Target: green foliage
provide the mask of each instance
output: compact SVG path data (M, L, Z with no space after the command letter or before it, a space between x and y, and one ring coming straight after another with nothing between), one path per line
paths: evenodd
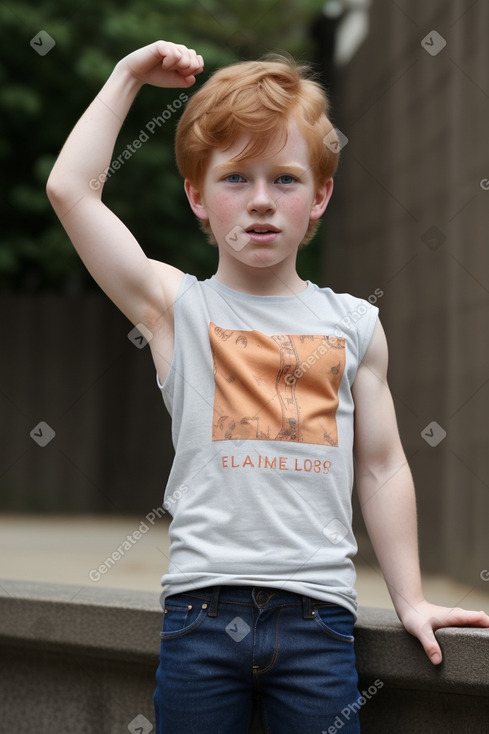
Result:
M324 4L319 0L246 0L134 0L128 4L120 0L52 0L33 3L9 0L0 4L0 25L3 35L0 69L0 163L6 185L3 201L5 214L0 247L0 285L1 289L55 289L68 292L93 285L53 212L45 194L45 183L55 159L72 126L91 101L119 59L136 48L162 38L191 46L204 56L207 74L220 66L242 59L255 58L269 51L283 50L308 60L308 25ZM207 244L190 212L174 162L173 140L178 114L173 114L111 177L104 188L104 199L134 233L149 256L165 260L200 277L207 277L216 268L216 250ZM158 90L147 87L142 90L124 126L113 155L115 159L138 136L141 130L179 96L180 90ZM317 239L301 255L301 275L312 278L317 269ZM30 43L44 30L56 41L54 47L42 57Z

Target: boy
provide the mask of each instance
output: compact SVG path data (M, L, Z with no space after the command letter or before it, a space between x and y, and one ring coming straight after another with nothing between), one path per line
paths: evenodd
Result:
M274 734L329 731L343 708L359 698L352 640L356 605L352 558L357 550L351 529L351 496L354 455L356 483L366 524L396 610L406 629L420 640L431 662L439 665L442 655L433 631L451 624L489 626L487 614L433 606L422 595L418 562L415 501L411 476L399 439L391 396L386 382L387 347L374 305L302 280L296 270L297 249L311 237L331 197L337 160L324 92L305 73L286 60L248 62L219 71L191 98L177 128L176 153L190 206L219 250L217 274L202 283L167 264L149 260L123 224L101 202L101 189L89 184L109 166L118 131L142 85L190 88L203 68L202 58L182 45L159 41L122 58L102 90L72 131L51 173L47 190L54 209L94 279L131 321L152 333L150 344L162 395L173 419L175 458L165 495L172 498L171 563L163 581L164 617L155 702L157 732L243 734L249 730L253 698L258 699L265 730ZM343 734L359 733L358 715L342 722Z

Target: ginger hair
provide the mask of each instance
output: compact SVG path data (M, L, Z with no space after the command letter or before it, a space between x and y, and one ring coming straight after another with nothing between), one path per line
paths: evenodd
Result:
M258 61L240 62L218 69L189 100L177 126L175 145L176 162L181 175L199 190L203 182L211 153L216 149L228 150L243 133L249 137L248 143L234 160L238 161L272 155L279 151L271 149L271 140L276 139L287 143L287 125L292 118L296 121L308 145L311 166L316 186L321 186L336 173L339 156L338 151L324 142L326 135L328 142L337 138L328 116L329 101L321 85L313 79L310 68L286 56L269 55ZM311 221L301 246L307 244L317 231L320 221ZM210 237L211 243L216 245L208 221L203 221L200 226Z

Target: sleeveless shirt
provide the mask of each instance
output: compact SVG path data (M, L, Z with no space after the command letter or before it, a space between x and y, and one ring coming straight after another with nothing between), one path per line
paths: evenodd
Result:
M352 560L358 548L352 532L354 405L351 389L374 330L379 309L367 301L307 282L305 291L291 296L257 296L230 289L213 277L202 282L187 274L179 287L174 310L175 341L171 367L163 384L156 378L165 404L172 417L172 434L175 456L165 492L165 505L171 513L169 571L162 577L163 596L215 585L250 585L287 590L345 607L356 616L355 568Z

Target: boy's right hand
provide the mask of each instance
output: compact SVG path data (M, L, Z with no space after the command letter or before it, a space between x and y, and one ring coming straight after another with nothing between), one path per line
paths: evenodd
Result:
M134 51L124 58L116 65L124 69L143 84L148 84L164 88L191 87L196 81L195 76L203 71L204 63L202 56L198 55L193 49L189 49L183 45L160 40Z

